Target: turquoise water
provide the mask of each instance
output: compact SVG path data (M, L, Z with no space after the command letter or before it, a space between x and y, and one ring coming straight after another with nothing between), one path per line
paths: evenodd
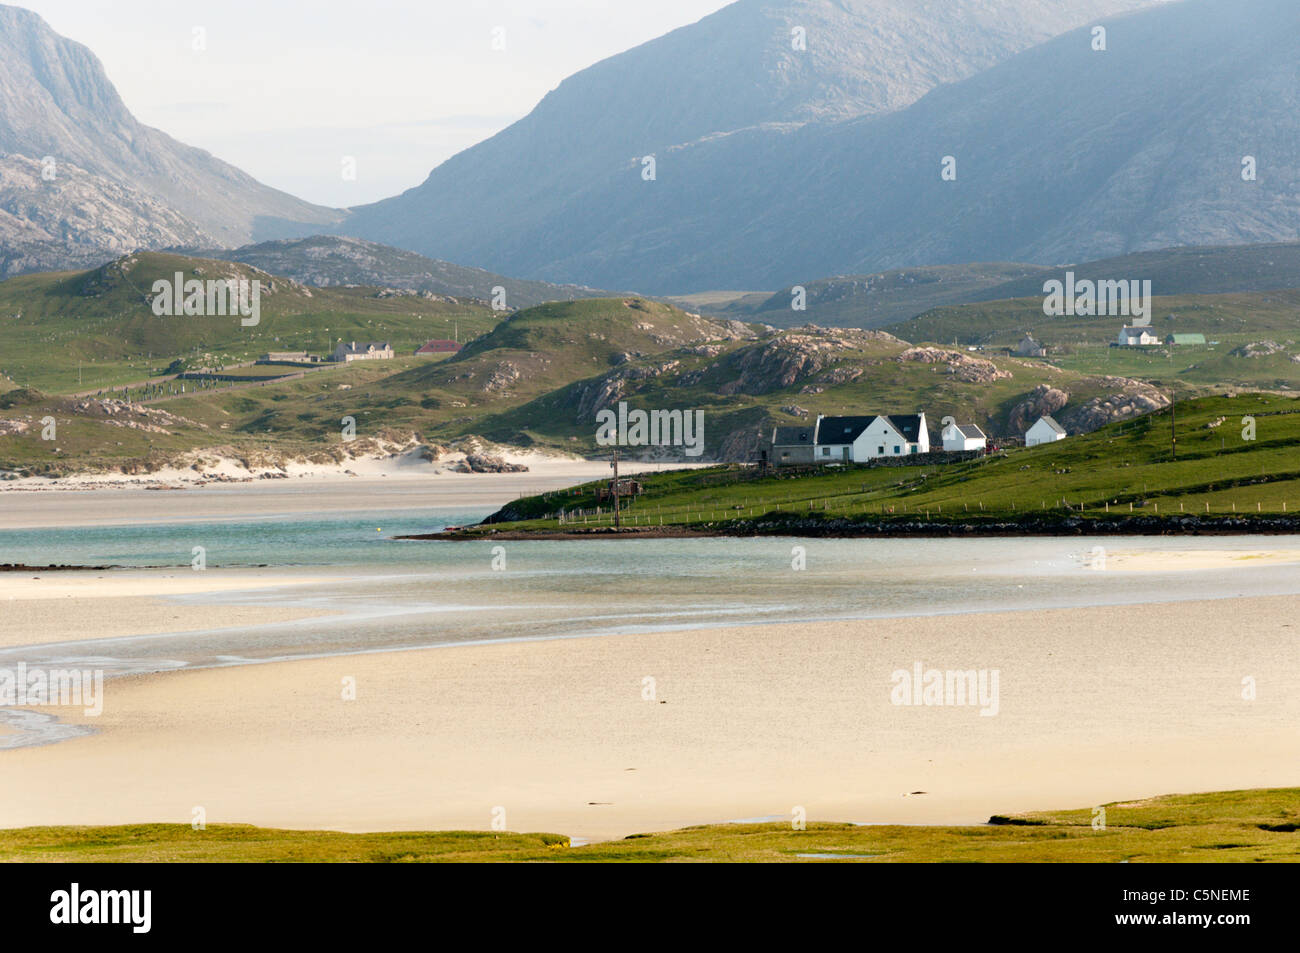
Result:
M1181 539L1146 538L1094 540L1080 538L839 540L761 539L613 540L463 543L398 541L392 535L425 532L479 518L488 511L439 509L405 514L350 514L344 517L286 516L253 520L0 532L0 562L167 566L188 574L193 546L205 547L209 573L252 566L301 571L311 584L169 597L173 602L212 607L212 629L0 650L0 664L77 662L118 674L501 640L623 635L664 629L1136 603L1300 592L1300 564L1160 573L1096 571L1087 567L1095 545L1111 550L1300 549L1300 537ZM330 615L296 622L236 627L220 625L222 605L301 607Z
M494 507L459 511L438 508L398 514L391 511L356 512L334 517L269 517L260 519L0 531L0 564L121 566L128 567L189 567L194 546L203 546L208 568L406 565L413 561L409 549L391 538L399 535L435 532L449 525L477 522L493 512Z

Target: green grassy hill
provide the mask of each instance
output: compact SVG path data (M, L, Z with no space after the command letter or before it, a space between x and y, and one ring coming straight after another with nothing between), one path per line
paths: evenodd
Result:
M536 440L592 447L595 407L619 398L643 409L688 409L704 411L706 444L710 458L752 460L761 438L774 424L797 424L823 414L878 412L911 413L924 409L936 423L949 413L977 423L993 434L1010 434L1012 411L1038 386L1068 387L1076 404L1117 389L1113 383L1061 372L1040 363L972 355L945 349L919 349L886 333L839 330L794 329L752 340L731 341L711 347L681 349L623 365L596 377L582 379L523 404L474 422L478 432L500 441L524 430ZM682 459L680 452L668 453L670 459Z
M772 426L814 420L817 414L927 413L934 428L948 414L997 436L1015 436L1046 399L1065 425L1082 431L1166 405L1170 393L1186 397L1227 389L1282 390L1300 384L1299 350L1287 335L1300 292L1159 300L1157 329L1202 330L1218 346L1121 350L1107 347L1114 321L1048 319L1034 300L938 309L889 333L819 328L779 330L709 318L636 297L547 303L501 320L482 306L433 297L377 295L373 289L311 289L235 264L150 255L134 256L91 273L21 277L0 284L0 338L9 343L0 372L45 396L25 395L22 406L0 411L0 431L0 466L55 468L149 466L187 449L227 445L297 455L339 452L341 417L355 417L359 435L401 442L445 443L473 435L504 443L595 453L595 412L623 400L643 409L704 411L706 459L752 460ZM144 299L155 278L170 276L178 267L196 277L260 277L267 289L260 326L244 329L236 318L157 318ZM298 380L265 380L280 369L231 368L268 350L325 351L336 340L391 340L401 355L428 338L452 335L476 338L450 360L402 358L309 372ZM147 412L90 406L69 396L139 382L164 371L222 366L243 382L200 381L129 392L130 399L162 397ZM1013 358L997 347L1015 343L1027 328L1054 348L1049 360ZM30 425L47 413L67 423L55 449ZM150 422L159 411L172 419ZM683 459L677 450L659 458Z
M1257 292L1300 288L1300 242L1230 246L1206 246L1184 247L1141 252L1095 261L1055 268L1045 273L1012 280L983 290L971 296L969 301L996 300L1041 295L1043 283L1050 279L1064 280L1066 270L1073 271L1078 279L1103 280L1139 279L1152 281L1154 292L1159 295L1195 295Z
M645 529L668 527L715 532L793 534L901 527L988 526L1005 523L1063 525L1079 531L1135 516L1151 517L1177 531L1176 520L1190 516L1251 520L1274 516L1300 516L1300 400L1259 394L1182 401L1176 408L1177 460L1172 457L1170 409L1106 427L1093 433L1034 448L1015 448L970 462L896 467L854 466L761 474L754 468L730 467L645 476L645 494L626 504L625 525ZM572 494L550 494L514 502L471 534L511 531L589 531L612 525L607 503L597 516L596 483ZM1254 440L1247 439L1245 417L1254 419ZM580 514L560 524L560 509Z
M27 432L0 436L0 468L52 468L52 472L78 468L155 467L167 457L186 450L217 445L291 455L332 454L341 450L340 418L355 417L358 436L400 442L418 439L432 442L481 433L479 421L509 411L557 388L667 352L717 341L726 346L755 337L756 331L731 322L715 322L662 304L638 299L607 299L556 303L518 312L447 361L405 357L313 371L298 379L235 388L223 383L151 404L141 412L116 408L111 422L95 403L54 395L30 394L0 415L27 423ZM58 446L41 440L33 423L49 412L60 421ZM400 340L390 332L403 319L391 313L359 317L369 331L382 325L396 346ZM311 315L277 319L264 314L263 323L284 328ZM167 433L149 430L151 416L161 413L173 418L156 424ZM594 432L594 416L584 431L589 441L572 449L586 451ZM533 439L526 433L507 433L505 437L527 445ZM492 320L490 314L469 310L470 319ZM427 315L412 320L412 326L427 327ZM289 334L281 332L276 348L285 348ZM304 301L315 302L323 292L315 291ZM337 327L336 315L330 314L330 328Z
M807 312L792 312L790 287L773 294L754 293L702 293L673 299L708 314L764 322L783 327L809 323L838 327L873 328L893 326L937 308L975 303L1042 297L1044 281L1063 278L1068 269L1081 280L1151 280L1154 293L1161 296L1224 295L1300 288L1300 243L1216 246L1165 249L1053 268L1035 265L1007 263L946 265L896 270L879 274L837 276L799 282L807 291ZM945 340L949 338L908 338L912 340Z
M32 430L0 439L0 466L109 467L157 462L183 450L225 444L298 455L339 451L341 418L355 417L359 435L397 441L449 442L476 434L498 442L595 452L595 411L623 400L642 408L704 411L706 456L717 459L750 460L772 425L813 419L816 414L926 411L936 424L947 413L979 424L992 434L1014 434L1026 400L1040 391L1068 392L1072 407L1142 389L1133 382L1066 372L1040 362L974 355L949 349L916 347L885 333L816 329L770 332L735 322L711 320L643 299L603 299L549 304L517 313L445 361L405 358L311 372L302 378L234 388L223 382L188 383L186 394L154 403L143 413L118 408L111 423L101 408L58 396L25 399L27 405L6 412L35 422L46 412L69 422L56 449ZM150 430L148 415L161 412L174 418L159 425L166 433ZM249 378L262 369L240 369Z
M793 311L793 285L775 293L716 298L712 295L686 296L678 300L695 305L708 314L766 323L779 327L793 327L811 323L825 326L872 329L891 325L940 306L978 299L981 293L1011 281L1048 272L1046 267L1013 263L978 263L910 268L869 275L836 276L804 282L806 311Z
M87 272L27 275L0 282L0 372L17 383L57 395L110 388L160 375L176 358L210 366L247 362L270 350L329 352L339 340L390 340L399 353L411 353L428 339L459 336L463 342L492 328L501 317L480 303L414 295L379 297L375 288L315 289L269 275L248 265L142 252ZM155 280L172 278L177 271L189 278L261 280L261 324L245 328L236 317L156 317L147 301Z
M1206 337L1206 346L1163 346L1148 348L1111 348L1122 325L1130 322L1122 318L1050 317L1044 314L1042 297L940 308L888 329L910 340L939 341L963 347L975 346L992 351L1014 347L1027 333L1050 348L1047 360L1063 369L1085 374L1109 374L1195 388L1300 389L1300 290L1285 290L1260 293L1158 297L1153 301L1151 328L1163 340L1172 333L1200 333ZM1264 352L1248 357L1240 350L1254 344L1265 344Z

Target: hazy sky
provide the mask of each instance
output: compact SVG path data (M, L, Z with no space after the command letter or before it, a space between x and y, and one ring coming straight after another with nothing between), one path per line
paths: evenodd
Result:
M266 183L328 206L348 206L376 200L419 184L436 164L523 116L565 77L602 59L696 20L728 4L724 0L227 0L9 0L40 13L56 31L89 47L100 59L130 109L142 121L231 162ZM342 157L356 157L356 181L343 180ZM494 37L503 35L505 50L493 50ZM197 30L207 47L195 50Z

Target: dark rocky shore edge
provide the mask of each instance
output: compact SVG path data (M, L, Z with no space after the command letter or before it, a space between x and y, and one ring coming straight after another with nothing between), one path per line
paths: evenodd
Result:
M37 566L24 564L0 563L0 572L46 572L69 571L103 571L126 568L121 566L113 566L109 565L101 566L57 565Z
M1037 536L1099 536L1300 535L1300 514L1293 516L1254 516L1208 517L1189 515L1162 517L1144 515L1110 519L1069 517L951 522L933 520L863 521L809 517L767 518L715 522L683 527L576 527L562 531L495 530L487 526L438 533L397 536L399 540L447 541L518 540L573 540L610 537L648 539L781 536L818 538L991 537Z
M171 570L189 568L189 563L171 565L164 564L143 566L105 565L77 565L53 564L42 566L7 563L0 565L0 572L53 572L94 571L119 571L134 570L138 571ZM270 568L268 564L249 564L245 566L231 567L251 569Z

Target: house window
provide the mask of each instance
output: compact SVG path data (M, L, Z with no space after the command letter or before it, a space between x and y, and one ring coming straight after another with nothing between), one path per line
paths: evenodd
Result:
M878 455L884 455L885 453L885 447L883 446L879 446L878 449Z
M901 454L901 447L895 444L893 451L895 455Z
M831 453L831 447L823 447L823 456L829 457Z

